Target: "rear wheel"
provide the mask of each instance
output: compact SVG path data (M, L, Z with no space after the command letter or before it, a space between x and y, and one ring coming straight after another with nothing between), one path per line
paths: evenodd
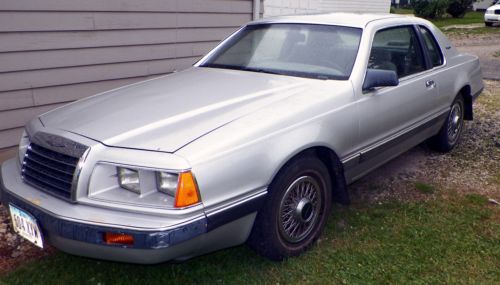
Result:
M314 157L300 157L287 164L278 174L269 187L269 198L257 216L249 241L249 245L260 254L273 260L282 260L287 257L298 255L311 247L320 235L330 212L332 199L330 177L326 166L318 159Z
M464 123L464 101L462 96L458 96L453 103L449 112L447 118L445 122L441 128L438 134L431 139L431 146L436 150L442 152L448 152L452 150L459 142L463 127Z

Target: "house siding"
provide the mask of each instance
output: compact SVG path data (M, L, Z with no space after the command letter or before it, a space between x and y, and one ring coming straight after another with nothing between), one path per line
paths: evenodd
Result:
M249 0L89 0L82 1L73 0L0 0L0 149L16 145L24 125L33 117L69 102L124 85L187 68L240 26L252 19L253 1Z
M357 0L353 1L337 0L265 0L264 5L264 17L278 16L282 15L305 14L323 13L334 12L353 12L376 13L389 13L391 0Z

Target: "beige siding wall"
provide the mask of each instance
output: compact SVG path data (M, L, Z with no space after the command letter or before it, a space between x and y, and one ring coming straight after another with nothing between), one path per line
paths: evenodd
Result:
M249 0L0 0L0 149L17 144L23 125L31 118L68 102L123 85L185 68L191 65L220 41L252 18L253 1Z

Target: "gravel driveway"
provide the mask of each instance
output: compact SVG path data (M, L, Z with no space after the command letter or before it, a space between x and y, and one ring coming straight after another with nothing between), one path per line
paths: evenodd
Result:
M465 36L455 35L451 36L450 38L457 47L459 51L477 55L480 60L484 78L487 79L491 79L500 80L500 34L494 34L492 35L474 35L476 36L469 35Z
M462 143L452 152L444 155L433 152L424 144L416 147L397 158L350 186L353 203L381 203L392 200L407 201L426 199L431 199L436 192L449 190L461 193L477 193L500 202L500 81L490 81L486 80L486 89L475 104L475 120L468 123L464 131ZM43 251L28 243L12 233L7 212L4 206L0 205L0 274L11 270L27 261L50 255L55 249L49 248ZM479 36L482 38L457 38L453 39L461 51L479 54L485 78L493 78L500 79L500 57L494 58L493 54L500 49L500 35L498 36ZM15 150L0 153L0 160L16 154Z

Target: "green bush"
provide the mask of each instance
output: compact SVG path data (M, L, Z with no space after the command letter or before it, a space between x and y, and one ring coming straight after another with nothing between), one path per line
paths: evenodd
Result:
M473 0L451 0L446 11L449 14L454 18L463 18L469 6L472 4Z
M412 3L416 16L431 19L441 18L444 14L448 6L448 0L413 0Z

